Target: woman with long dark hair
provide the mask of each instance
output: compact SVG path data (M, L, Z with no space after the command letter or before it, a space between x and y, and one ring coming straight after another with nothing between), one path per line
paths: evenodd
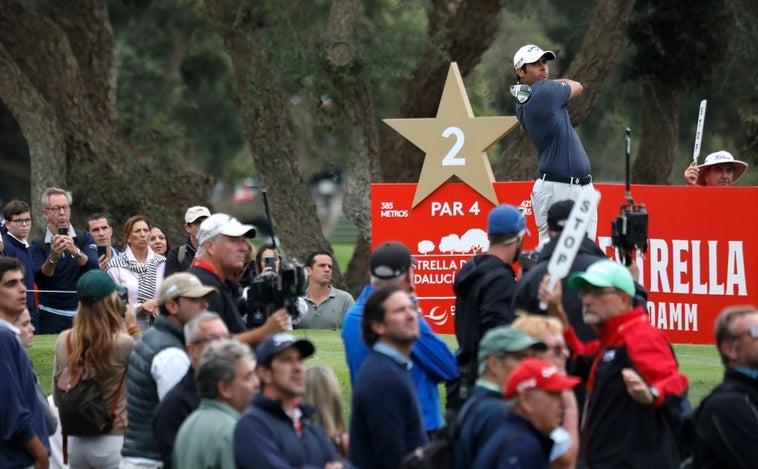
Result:
M67 368L71 375L77 367L83 367L82 377L94 374L101 388L103 401L107 403L109 411L115 401L113 427L105 434L90 437L68 436L69 465L72 469L85 468L99 469L118 468L121 461L120 453L127 425L126 400L126 375L129 356L134 346L134 337L139 337L135 312L131 305L120 300L118 294L124 288L119 286L105 273L99 270L90 270L81 276L77 284L79 302L72 329L63 331L59 336L56 344L54 364L55 382ZM130 335L121 333L124 322ZM65 434L65 425L61 422Z

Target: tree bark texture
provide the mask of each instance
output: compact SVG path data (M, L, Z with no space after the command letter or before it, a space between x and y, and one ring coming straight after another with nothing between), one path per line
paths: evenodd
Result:
M267 22L271 20L266 14L264 6L254 1L231 2L222 0L205 0L206 7L221 36L226 50L233 62L243 128L248 140L256 169L270 198L272 221L277 235L287 249L288 256L303 261L310 252L317 249L329 249L330 245L321 232L316 214L316 208L298 167L292 145L288 119L287 100L277 74L277 66L272 56L273 45L266 33Z
M635 183L650 184L671 184L671 175L677 147L679 128L679 90L661 83L647 81L642 84L642 134L637 156L632 166L631 180Z
M427 51L404 88L402 102L397 118L428 118L436 115L449 66L452 61L457 62L461 75L465 78L481 60L482 55L491 45L496 35L500 22L500 13L505 4L506 0L433 0L429 15L429 38L436 48ZM395 131L387 131L383 136L381 151L381 172L384 180L395 182L417 182L424 159L424 154Z
M566 76L582 83L584 89L580 96L572 100L568 108L573 126L578 126L589 114L616 62L625 37L626 28L635 0L602 0L597 2L591 19L589 23L580 49L567 71ZM512 180L528 180L537 177L537 154L525 132L518 135L511 139L497 165L493 166L493 171L497 180L503 181Z

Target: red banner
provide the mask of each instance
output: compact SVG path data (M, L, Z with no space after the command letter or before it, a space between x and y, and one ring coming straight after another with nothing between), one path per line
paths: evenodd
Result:
M647 307L653 325L664 331L673 343L714 343L713 324L716 316L725 306L758 303L758 187L719 188L633 185L631 191L636 203L645 205L649 216L649 250L639 262L641 283L650 291ZM416 184L372 184L372 238L374 247L385 240L398 240L407 245L419 262L414 279L422 310L430 324L438 333L454 333L455 298L452 287L457 270L471 257L484 251L487 245L486 225L487 215L494 205L465 183L445 183L412 209ZM611 256L616 256L611 242L611 222L620 214L620 206L625 204L625 186L621 184L594 184L602 196L598 209L598 244ZM539 241L531 209L530 194L533 182L499 182L494 185L498 201L523 208L527 214L527 228L532 232L524 241L524 250L532 249Z

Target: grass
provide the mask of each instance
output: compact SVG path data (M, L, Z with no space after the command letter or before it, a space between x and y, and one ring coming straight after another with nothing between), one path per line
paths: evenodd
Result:
M673 345L682 371L689 378L690 386L689 395L694 407L722 380L723 368L715 347L711 345ZM306 365L322 364L330 367L334 370L341 385L345 411L349 416L351 390L348 370L345 360L343 344L338 331L314 330L295 330L294 335L309 338L316 346L316 353L306 361ZM52 369L56 335L37 335L35 339L34 347L29 351L35 370L46 393L50 393L52 378ZM453 351L457 347L455 335L442 335L441 337ZM444 400L444 391L440 392Z

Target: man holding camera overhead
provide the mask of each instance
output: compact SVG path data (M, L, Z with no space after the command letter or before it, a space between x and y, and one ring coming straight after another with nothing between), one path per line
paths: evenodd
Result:
M289 317L285 308L280 308L268 317L262 327L247 330L231 293L227 280L235 277L244 266L248 240L255 236L257 230L251 225L241 224L235 217L221 213L215 213L201 223L197 236L198 250L188 272L197 276L204 285L216 288L219 292L218 296L209 302L208 310L215 312L220 316L236 339L251 346L257 346L268 335L285 330L289 323Z
M96 245L93 237L86 231L75 229L70 223L72 196L70 192L54 187L49 187L44 191L41 199L44 214L49 223L44 234L33 241L29 250L34 266L35 281L39 290L39 334L55 334L72 327L78 301L76 293L76 285L80 276L87 271L98 268L98 259Z

